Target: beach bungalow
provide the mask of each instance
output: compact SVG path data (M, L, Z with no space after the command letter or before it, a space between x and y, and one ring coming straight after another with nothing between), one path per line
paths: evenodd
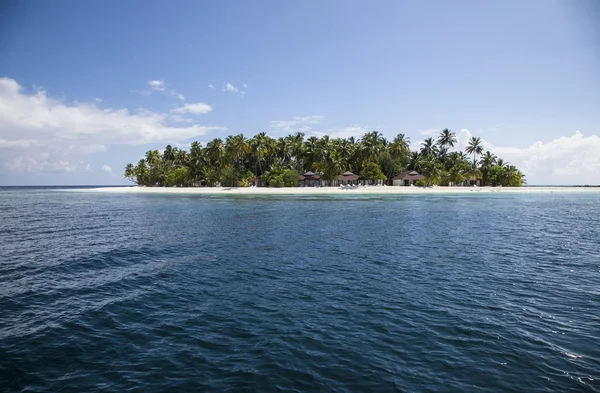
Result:
M481 178L471 178L473 179L468 179L464 181L463 186L481 186L483 181Z
M321 176L311 171L310 171L299 177L301 178L300 179L301 187L304 187L321 186Z
M419 180L425 180L425 176L424 176L413 170L406 170L401 173L393 178L392 186L408 186L413 185Z
M340 185L344 185L353 184L358 180L359 176L352 173L352 172L347 171L337 176L338 177L338 181Z

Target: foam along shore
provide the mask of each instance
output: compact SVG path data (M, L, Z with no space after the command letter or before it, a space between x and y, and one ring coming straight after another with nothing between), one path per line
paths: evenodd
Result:
M77 189L77 191L111 193L168 194L244 195L327 195L338 194L343 195L360 194L364 195L387 194L391 195L400 194L462 194L487 193L600 193L600 187L449 187L445 186L423 187L381 186L339 187L287 187L279 188L257 187L146 187L131 186L133 187L108 187L89 189Z

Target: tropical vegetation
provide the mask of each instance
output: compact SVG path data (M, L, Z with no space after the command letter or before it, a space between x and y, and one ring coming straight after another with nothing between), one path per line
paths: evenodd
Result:
M130 163L125 167L125 177L142 186L154 187L211 186L249 186L253 183L273 187L291 187L299 185L300 176L308 171L318 173L325 185L334 185L338 175L348 170L359 175L361 180L390 182L393 177L405 170L413 170L425 175L425 185L461 185L470 180L479 179L481 185L498 186L520 186L525 184L525 176L519 169L484 149L482 139L473 136L464 151L456 151L457 137L451 130L443 129L437 138L430 137L423 141L418 151L410 151L410 140L405 134L399 134L390 142L378 131L369 132L360 138L305 137L301 132L275 139L262 132L249 139L241 134L227 137L224 141L220 138L215 138L203 147L199 142L193 142L188 151L168 145L163 151L151 150L135 165Z

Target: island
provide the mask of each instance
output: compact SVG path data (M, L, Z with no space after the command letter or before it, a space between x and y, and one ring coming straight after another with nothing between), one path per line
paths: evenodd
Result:
M124 176L136 184L145 187L267 187L271 188L294 187L338 187L347 189L376 186L407 187L465 186L478 187L520 187L526 184L525 176L519 169L484 149L481 137L471 137L464 151L456 151L457 138L455 133L444 128L436 139L430 137L423 141L418 151L410 151L410 139L401 132L390 142L378 131L369 132L360 138L331 138L327 135L320 137L313 136L306 138L302 132L275 139L262 132L249 139L242 134L227 137L224 142L221 138L215 138L204 147L198 142L192 142L189 152L169 145L162 151L151 150L136 164L127 164Z

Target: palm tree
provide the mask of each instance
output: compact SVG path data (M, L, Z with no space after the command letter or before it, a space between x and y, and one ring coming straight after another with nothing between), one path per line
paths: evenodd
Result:
M466 154L473 154L473 162L475 165L476 161L476 157L477 155L481 155L483 152L483 147L481 138L477 137L471 137L465 150Z
M453 151L450 155L447 161L449 165L447 167L448 181L453 183L455 185L461 184L466 180L471 164L467 159L463 159L459 153Z
M227 157L229 162L234 166L241 168L244 164L244 160L246 153L248 149L248 143L246 139L243 134L239 134L235 136L229 136L226 138L225 147Z
M203 174L203 170L206 164L206 159L202 145L196 141L191 144L189 156L188 160L188 164L191 172L191 178L194 184L198 184L201 179Z
M157 164L160 160L160 153L156 150L151 150L147 151L145 156L146 162L150 167L157 165Z
M438 160L431 156L429 156L430 158L422 163L422 167L423 175L427 178L428 184L432 185L435 184L439 184L444 174L444 168Z
M133 182L135 181L135 168L133 164L129 163L126 166L124 174L124 177Z
M457 143L457 141L456 134L452 132L448 129L447 128L443 130L442 130L438 137L437 142L438 146L443 149L444 148L448 149L454 147L455 143Z
M376 160L379 155L386 146L387 142L381 133L377 131L373 131L365 134L361 140L362 144L363 158L368 162L372 162Z
M149 173L148 168L144 159L140 159L137 166L135 168L135 175L136 181L139 185L150 186L154 185L149 178Z
M422 160L423 156L418 152L412 152L409 158L408 169L418 171L416 172L421 172L422 162Z
M467 166L466 172L466 176L470 179L476 179L481 177L482 175L480 170L477 166L476 162L473 162Z
M187 153L185 150L181 149L176 149L173 162L174 166L179 167L187 166L189 158Z
M254 136L253 140L251 141L253 154L254 154L254 171L257 178L263 174L263 162L268 151L267 148L268 141L267 140L266 132L262 132Z
M480 161L480 164L484 185L487 185L488 174L491 167L495 165L496 163L496 156L491 153L490 151L486 151L486 152L482 157Z
M504 181L507 186L518 187L522 186L522 185L526 184L525 175L521 172L513 165L509 165L505 167L505 177Z
M278 149L277 142L275 139L268 136L265 136L265 141L266 153L265 155L266 167L270 167L275 160L276 158Z
M394 139L390 145L390 149L393 157L397 159L404 156L409 151L410 138L406 137L405 134L399 133Z
M336 150L332 150L328 156L325 163L325 173L327 180L333 180L341 173L345 172L348 168L348 162L346 157Z
M436 145L432 137L426 139L422 143L422 147L420 151L421 155L424 156L436 156L438 152L437 146Z
M439 147L437 151L437 157L439 160L439 161L443 163L448 155L448 148L446 147Z
M225 146L221 138L215 138L207 144L206 148L208 157L211 161L212 166L216 169L216 175L217 179L220 179L221 171L224 166L225 162Z
M175 149L173 149L171 145L167 145L163 153L163 160L168 161L173 161L175 158Z
M305 150L306 162L305 161L306 166L305 170L310 170L314 169L313 164L319 161L319 156L320 150L318 137L314 136L310 136L304 144L305 148L303 149Z

